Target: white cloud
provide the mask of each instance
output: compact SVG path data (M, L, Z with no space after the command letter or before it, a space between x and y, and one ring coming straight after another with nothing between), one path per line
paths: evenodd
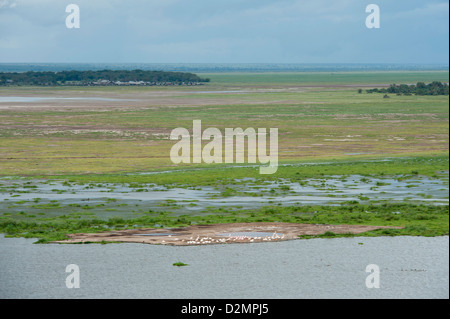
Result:
M446 15L448 18L449 8L449 2L442 2L440 3L429 3L422 7L418 7L410 8L406 7L407 10L395 13L392 17L399 18L409 18L407 19L415 18L419 18L433 16L435 17L441 15Z
M10 49L16 49L20 48L20 46L17 40L18 39L10 38L2 38L4 39L0 39L0 48L5 50Z
M0 0L0 9L5 8L15 8L17 5L17 3L13 0Z

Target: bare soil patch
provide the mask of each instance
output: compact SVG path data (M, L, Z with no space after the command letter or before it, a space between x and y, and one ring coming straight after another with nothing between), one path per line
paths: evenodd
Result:
M357 234L379 229L388 228L402 228L400 227L374 226L356 225L326 225L306 224L284 223L235 223L233 224L195 225L187 227L172 229L136 229L106 232L89 234L90 233L72 234L66 235L71 239L56 242L59 243L113 242L157 244L181 246L196 245L219 244L242 243L267 242L298 239L299 235L319 235L328 232L332 232L336 234L344 234L348 233ZM270 236L260 237L257 233L261 232L273 234ZM246 236L236 236L232 233L246 233ZM250 235L254 232L255 236Z

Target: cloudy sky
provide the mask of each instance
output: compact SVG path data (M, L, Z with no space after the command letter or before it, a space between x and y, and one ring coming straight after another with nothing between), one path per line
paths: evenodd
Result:
M435 63L448 64L449 54L449 1L435 0L67 0L0 0L0 62L52 62L85 63L94 62L117 63L342 63ZM381 29L368 29L365 24L367 14L364 9L373 2L381 8ZM80 7L81 29L66 29L66 6L73 3Z

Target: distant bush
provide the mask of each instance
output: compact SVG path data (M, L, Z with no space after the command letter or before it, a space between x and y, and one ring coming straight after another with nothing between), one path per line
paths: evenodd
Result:
M192 73L136 70L129 71L123 70L103 70L99 71L72 71L50 72L34 72L32 71L19 73L13 72L4 72L0 73L0 86L17 85L46 86L73 85L85 86L96 85L108 86L121 85L136 85L140 86L151 85L192 85L211 81L208 79L204 79Z
M424 82L419 82L415 85L410 85L402 84L400 85L392 84L387 88L383 88L381 89L377 88L366 90L367 93L379 93L388 94L386 93L401 95L410 96L414 94L417 95L449 95L449 87L448 83L444 83L435 81L426 85Z

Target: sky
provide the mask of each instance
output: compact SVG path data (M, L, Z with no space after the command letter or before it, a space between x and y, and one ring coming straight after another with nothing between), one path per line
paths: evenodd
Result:
M411 63L426 64L435 63L448 65L449 55L449 1L435 0L67 0L0 0L0 63ZM380 29L366 28L366 7L373 3L380 7ZM71 3L80 7L80 29L66 28L66 7Z

